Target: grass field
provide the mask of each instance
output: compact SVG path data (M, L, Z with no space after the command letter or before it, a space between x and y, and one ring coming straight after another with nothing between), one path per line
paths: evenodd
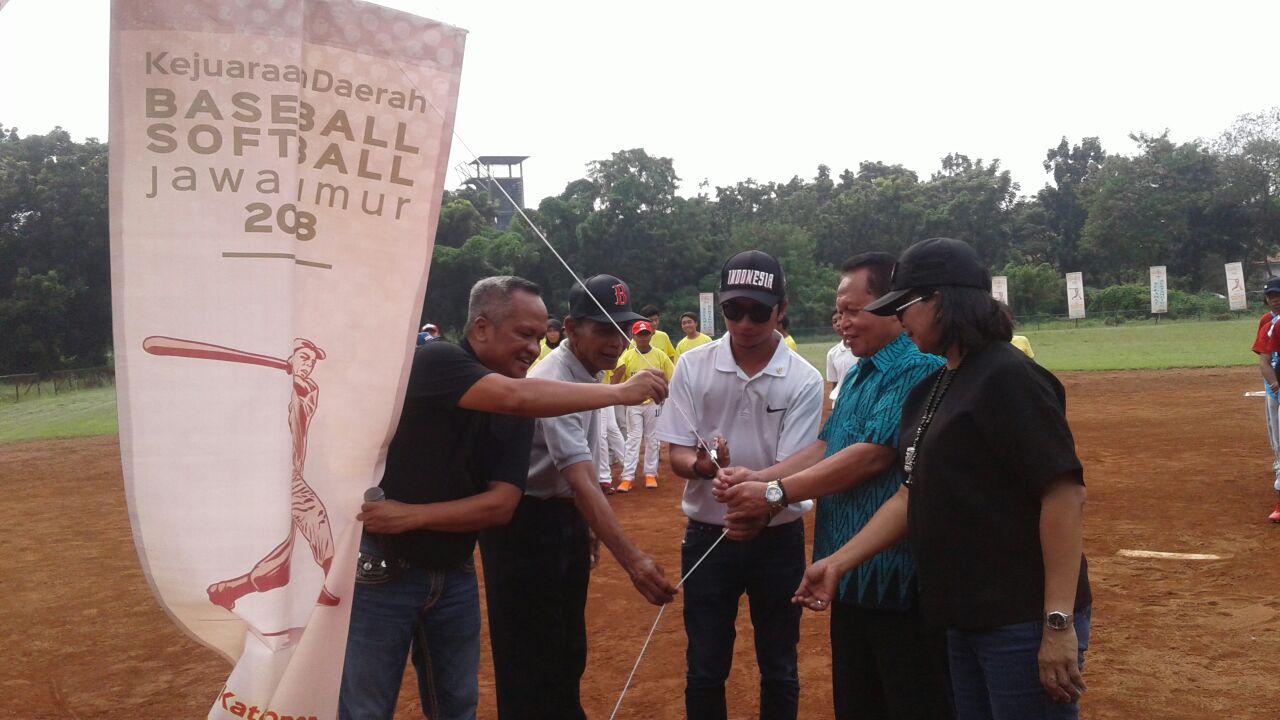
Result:
M1134 323L1111 327L1058 328L1026 331L1036 353L1036 360L1053 371L1146 370L1176 368L1242 366L1256 364L1256 356L1249 351L1257 320L1160 323ZM0 443L109 434L117 431L115 387L104 387L42 396L17 402L0 402ZM834 336L830 341L802 343L799 347L802 355L822 371L825 367L825 353L834 341Z
M1053 371L1146 370L1179 368L1242 366L1256 364L1257 358L1249 349L1252 343L1257 319L1247 318L1241 320L1223 321L1144 323L1074 328L1064 324L1053 329L1019 331L1030 339L1038 362ZM825 368L825 353L835 341L834 335L828 343L806 343L799 346L802 355L821 370Z
M116 433L117 427L115 387L110 386L55 394L47 393L39 397L0 404L0 443L32 440L89 436Z

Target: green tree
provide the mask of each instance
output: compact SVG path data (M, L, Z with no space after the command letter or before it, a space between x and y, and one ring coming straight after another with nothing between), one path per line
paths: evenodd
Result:
M92 139L77 143L60 127L46 134L20 137L16 130L0 127L0 302L6 322L32 328L49 317L30 300L34 282L54 282L68 293L59 306L65 315L64 321L48 326L48 342L69 365L90 365L102 363L111 340L109 243L106 146ZM0 373L47 369L49 355L16 353L0 366ZM24 365L24 359L42 357L40 369Z
M1247 255L1252 259L1266 264L1268 275L1274 274L1269 258L1280 250L1280 107L1274 107L1262 112L1240 115L1212 146L1222 157L1226 185L1238 194L1236 206L1245 214L1249 227L1245 243Z
M1035 196L1045 210L1048 227L1054 232L1053 242L1048 249L1048 260L1065 272L1093 269L1081 267L1080 247L1087 215L1081 195L1081 189L1085 182L1105 164L1107 155L1097 137L1087 137L1073 147L1064 136L1059 145L1048 150L1043 165L1046 172L1053 174L1054 186L1045 185Z
M0 302L0 325L5 331L4 343L0 343L0 367L16 371L44 373L62 368L69 364L67 354L70 334L72 305L78 289L66 286L55 269L33 277L26 269L21 269L12 280L12 293L5 302Z

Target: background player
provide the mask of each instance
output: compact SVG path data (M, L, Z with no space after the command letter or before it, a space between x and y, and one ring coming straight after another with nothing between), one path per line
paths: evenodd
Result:
M657 478L660 450L660 444L654 433L659 405L647 400L642 404L627 407L627 436L625 444L626 454L621 478L617 491L622 493L629 492L632 486L643 445L645 487L652 490L658 487ZM653 330L648 321L637 321L631 327L634 346L624 352L613 375L613 382L622 382L647 369L655 369L661 372L669 381L674 371L674 364L666 354L651 345Z

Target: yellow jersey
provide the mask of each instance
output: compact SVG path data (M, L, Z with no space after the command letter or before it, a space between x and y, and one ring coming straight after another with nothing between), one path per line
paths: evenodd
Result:
M1013 335L1010 342L1030 358L1034 358L1035 356L1028 338L1022 335Z
M621 369L622 373L616 382L624 382L637 373L651 368L661 371L669 382L674 372L674 363L665 353L653 347L646 353L641 353L637 348L633 347L627 349L619 358L617 369ZM646 400L644 404L649 404L653 400Z
M676 347L677 359L689 350L711 342L711 338L705 334L699 332L693 338L685 337L680 340Z
M660 330L655 330L652 335L651 340L651 347L661 350L673 363L677 360L678 356L677 350L670 340L668 334ZM634 340L632 341L630 348L635 348Z
M798 348L796 343L790 335L784 335L783 337L786 345L793 351L798 352Z
M530 369L549 354L554 348L549 346L546 341L545 337L540 340L540 350L538 358L530 365ZM565 342L562 338L561 343Z

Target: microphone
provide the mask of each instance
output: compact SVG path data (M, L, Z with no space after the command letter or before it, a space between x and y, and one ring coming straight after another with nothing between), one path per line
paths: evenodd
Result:
M386 497L384 490L379 486L374 486L369 488L364 492L363 501L367 503L378 502L384 501Z

